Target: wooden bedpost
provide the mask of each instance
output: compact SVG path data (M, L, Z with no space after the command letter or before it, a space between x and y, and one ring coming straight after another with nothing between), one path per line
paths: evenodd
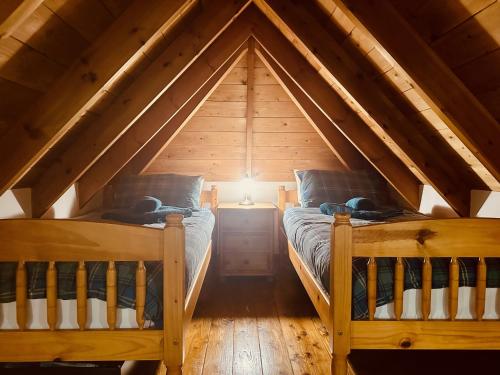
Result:
M182 374L182 366L184 354L183 332L185 295L185 230L182 222L183 216L179 214L167 215L163 239L164 243L163 266L164 273L163 280L163 302L164 306L163 319L164 354L163 358L168 374Z
M212 212L215 216L217 208L218 204L218 191L216 185L211 185L211 196L210 203Z
M332 375L347 375L347 356L350 352L350 335L352 288L352 227L350 221L350 214L346 213L336 213L334 222L332 225L331 237L330 282L330 311L332 324L331 331L331 344L333 349L332 354Z
M285 186L281 185L280 187L279 185L278 196L278 200L279 220L282 224L283 214L286 207L286 193Z

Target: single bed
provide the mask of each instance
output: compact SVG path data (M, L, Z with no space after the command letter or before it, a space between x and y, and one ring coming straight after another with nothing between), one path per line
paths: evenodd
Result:
M210 209L200 209L187 218L177 214L168 216L165 224L143 226L96 220L101 215L96 214L75 220L42 220L32 219L0 220L0 262L16 262L7 266L11 276L11 285L2 285L0 298L7 303L1 304L0 329L0 361L41 361L162 360L170 373L181 373L184 352L183 334L192 316L211 256L211 237L215 219L213 213L217 205L217 191L214 185L210 191L199 191L201 207L210 204ZM148 195L151 195L151 181L155 181L153 189L162 189L161 178L148 178ZM123 194L108 193L108 199L124 199ZM135 193L144 194L144 186L140 186ZM44 267L32 262L46 262ZM120 191L120 186L114 186L113 191ZM15 294L15 302L9 302Z
M332 374L347 374L347 357L351 349L500 349L500 334L498 286L498 259L500 255L500 221L496 219L450 219L438 220L426 218L406 217L411 220L365 225L352 219L348 213L336 213L334 218L318 214L318 209L286 209L288 205L297 206L299 199L296 191L279 187L279 212L285 224L281 232L281 245L287 248L290 259L319 315L329 332L332 351ZM408 274L412 271L421 277L416 288L409 287ZM470 261L465 268L474 276L474 280L464 280L464 263L466 257ZM449 287L433 289L436 278L445 284ZM464 298L468 298L469 306L465 306ZM443 263L448 271L443 272Z

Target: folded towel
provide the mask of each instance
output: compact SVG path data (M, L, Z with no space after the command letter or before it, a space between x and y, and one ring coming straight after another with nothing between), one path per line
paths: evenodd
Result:
M113 220L127 223L136 224L145 224L164 223L166 220L166 216L172 214L181 214L185 217L189 217L193 215L191 209L168 206L162 206L155 211L149 212L144 212L140 213L127 210L123 210L103 213L102 218L108 220Z
M161 200L155 197L149 196L144 196L144 197L137 201L136 202L132 208L132 211L137 213L141 213L157 211L162 205L162 204Z
M376 207L374 203L369 199L364 197L356 197L349 199L345 204L345 205L353 210L375 211Z
M396 216L403 215L403 210L401 209L374 210L354 210L344 204L339 204L335 203L325 202L320 205L320 209L323 214L332 216L336 213L341 213L345 212L350 213L352 218L360 219L365 220L369 220L382 221Z

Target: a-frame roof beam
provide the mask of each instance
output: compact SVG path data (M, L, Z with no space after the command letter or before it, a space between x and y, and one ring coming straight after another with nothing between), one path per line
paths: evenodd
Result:
M414 208L419 208L419 190L420 182L401 161L364 123L343 100L322 78L318 73L278 30L261 14L255 12L254 21L255 25L253 33L269 55L264 54L264 58L272 65L274 71L279 74L283 82L289 89L294 85L298 85L323 112L338 129L402 196ZM284 75L285 70L288 76Z
M58 162L53 164L32 187L33 207L33 213L35 217L42 214L93 164L148 108L208 46L232 21L235 16L243 9L246 1L237 1L220 8L224 0L213 0L210 4L219 6L209 7L197 17L131 85L115 99L112 105L73 142L58 158Z
M266 66L315 129L333 153L346 168L356 170L365 168L369 165L360 153L345 136L285 72L268 54L258 43L256 48L256 52Z
M174 83L140 118L81 178L78 185L79 200L84 205L94 194L108 183L116 174L180 109L196 92L235 52L247 39L250 32L248 23L236 21L230 25Z
M396 142L417 168L457 212L464 216L469 215L470 199L470 190L487 188L477 175L471 172L464 160L443 140L435 139L431 142L422 135L420 129L422 125L404 115L401 109L390 100L390 93L385 93L387 89L377 85L362 68L362 61L358 61L358 57L349 55L327 31L322 24L327 18L317 19L324 15L320 9L313 15L299 2L292 2L281 0L253 0L259 7L278 28L282 29L288 39L297 41L302 44L317 65L350 94L363 110L373 118L381 130Z
M247 51L247 46L242 46L197 92L169 121L122 169L115 178L124 175L135 175L143 173L156 158L162 152L189 121L196 112L231 71L234 67Z
M0 40L3 39L8 38L43 2L45 0L16 0L17 4L15 8L8 14L3 14L0 11Z
M123 75L125 71L142 57L144 52L163 37L163 32L168 31L181 15L191 7L195 0L174 0L170 1L158 0L150 0L147 7L142 0L135 0L129 8L109 27L35 104L17 123L12 125L0 141L0 158L1 162L0 179L0 194L15 185L26 173L67 131L73 127L89 108L98 101L109 87Z
M409 76L415 84L415 88L441 119L492 174L496 179L500 181L500 125L493 117L441 59L398 13L388 1L329 0L338 6L351 20L358 27L376 42L377 47L393 58Z

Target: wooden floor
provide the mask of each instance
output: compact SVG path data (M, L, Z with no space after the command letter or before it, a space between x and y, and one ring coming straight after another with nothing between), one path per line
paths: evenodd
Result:
M313 374L330 375L330 356L327 349L327 334L294 271L288 267L283 267L273 283L263 278L230 278L224 283L219 282L212 270L208 275L187 338L188 348L184 373L190 375L241 374L263 374L267 375L290 374L298 375ZM498 352L472 352L442 351L438 352L368 351L354 351L350 357L357 375L373 375L460 374L499 373L498 366L500 359ZM127 363L122 374L130 375L154 373L154 363ZM488 369L495 367L493 373Z

